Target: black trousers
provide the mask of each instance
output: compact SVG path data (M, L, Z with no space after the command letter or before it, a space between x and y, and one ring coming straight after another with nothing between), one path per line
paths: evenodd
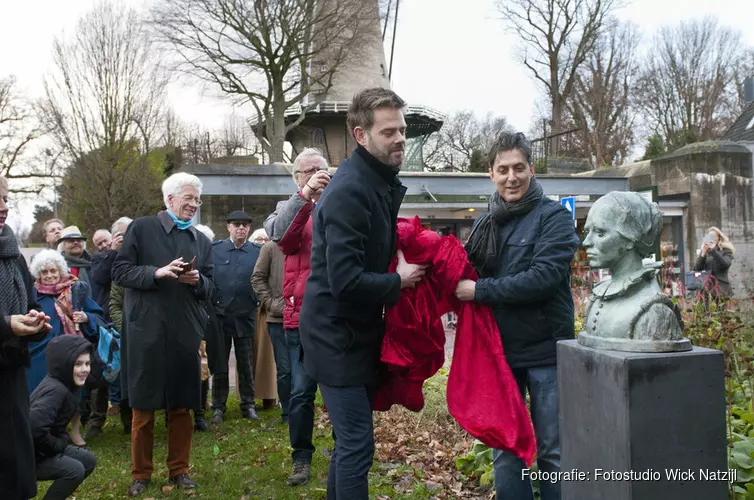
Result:
M73 494L76 489L93 471L96 465L96 456L88 450L70 445L65 448L63 453L40 461L35 468L38 481L55 480L44 496L44 500L64 500Z
M225 361L226 370L221 370L213 375L212 386L212 411L219 410L225 412L229 390L229 372L227 368L230 357L231 347L234 346L238 376L237 383L241 399L240 404L241 410L254 408L254 372L252 364L252 358L255 335L254 321L249 322L246 318L242 318L231 316L226 316L218 319L222 321L224 335Z

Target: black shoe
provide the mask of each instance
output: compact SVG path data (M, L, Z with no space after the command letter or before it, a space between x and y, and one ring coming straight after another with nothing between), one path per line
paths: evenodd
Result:
M150 483L150 479L135 479L127 490L127 496L132 497L141 495L143 491L147 488Z
M281 416L281 423L285 425L288 425L289 423L289 417L287 416Z
M86 440L90 440L97 437L102 434L103 430L102 431L102 427L96 426L94 426L90 428L86 434L85 438Z
M197 432L206 432L210 430L209 426L203 416L198 416L196 417L195 418L195 424L194 431Z
M127 426L129 427L124 427L123 432L124 435L130 435L131 433L131 426Z
M311 468L311 464L307 462L303 461L297 461L293 463L293 470L286 483L290 486L296 486L306 484L309 480Z
M241 411L242 418L258 420L259 418L254 409L252 408L248 408L246 409Z
M168 479L170 483L182 489L194 489L197 487L197 483L189 478L188 474L179 474Z
M224 413L223 411L218 409L219 410L214 410L212 420L211 418L211 423L214 424L219 424L223 422L224 418Z

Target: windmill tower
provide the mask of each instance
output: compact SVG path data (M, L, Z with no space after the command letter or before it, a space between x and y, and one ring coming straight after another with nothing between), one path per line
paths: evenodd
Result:
M363 12L360 45L355 48L357 56L349 58L340 63L333 77L331 87L319 90L315 85L303 106L314 106L306 112L303 121L288 133L286 140L292 144L294 156L307 147L315 147L321 150L332 166L337 166L341 161L349 156L357 144L348 131L346 121L348 108L354 95L365 88L378 87L390 88L389 71L385 56L382 30L380 24L378 0L363 0L360 5ZM407 137L419 140L410 141L407 150L406 163L417 163L417 155L421 154L421 145L427 136L441 127L444 115L422 106L409 106L405 113L407 124ZM327 50L310 63L313 73L328 71ZM301 106L296 106L286 111L286 121L292 122L300 118L302 110Z

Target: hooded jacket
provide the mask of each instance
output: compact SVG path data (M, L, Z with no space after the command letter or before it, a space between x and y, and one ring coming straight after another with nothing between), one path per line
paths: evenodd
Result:
M92 351L92 344L82 336L64 335L53 339L48 343L46 353L47 375L30 396L30 420L36 458L38 462L42 459L62 453L70 441L66 428L78 406L78 388L73 381L73 369L77 358L83 353Z

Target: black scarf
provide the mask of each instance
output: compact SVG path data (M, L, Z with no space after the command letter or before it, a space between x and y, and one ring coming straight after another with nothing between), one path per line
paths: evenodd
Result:
M27 313L27 293L22 274L16 261L21 255L17 239L10 227L6 225L0 232L0 318L12 315Z
M506 222L514 217L527 214L540 202L543 196L543 190L536 178L532 178L527 193L519 201L507 204L497 190L489 200L489 212L480 217L465 247L470 261L480 277L490 277L496 274L500 259L499 252L499 228Z

